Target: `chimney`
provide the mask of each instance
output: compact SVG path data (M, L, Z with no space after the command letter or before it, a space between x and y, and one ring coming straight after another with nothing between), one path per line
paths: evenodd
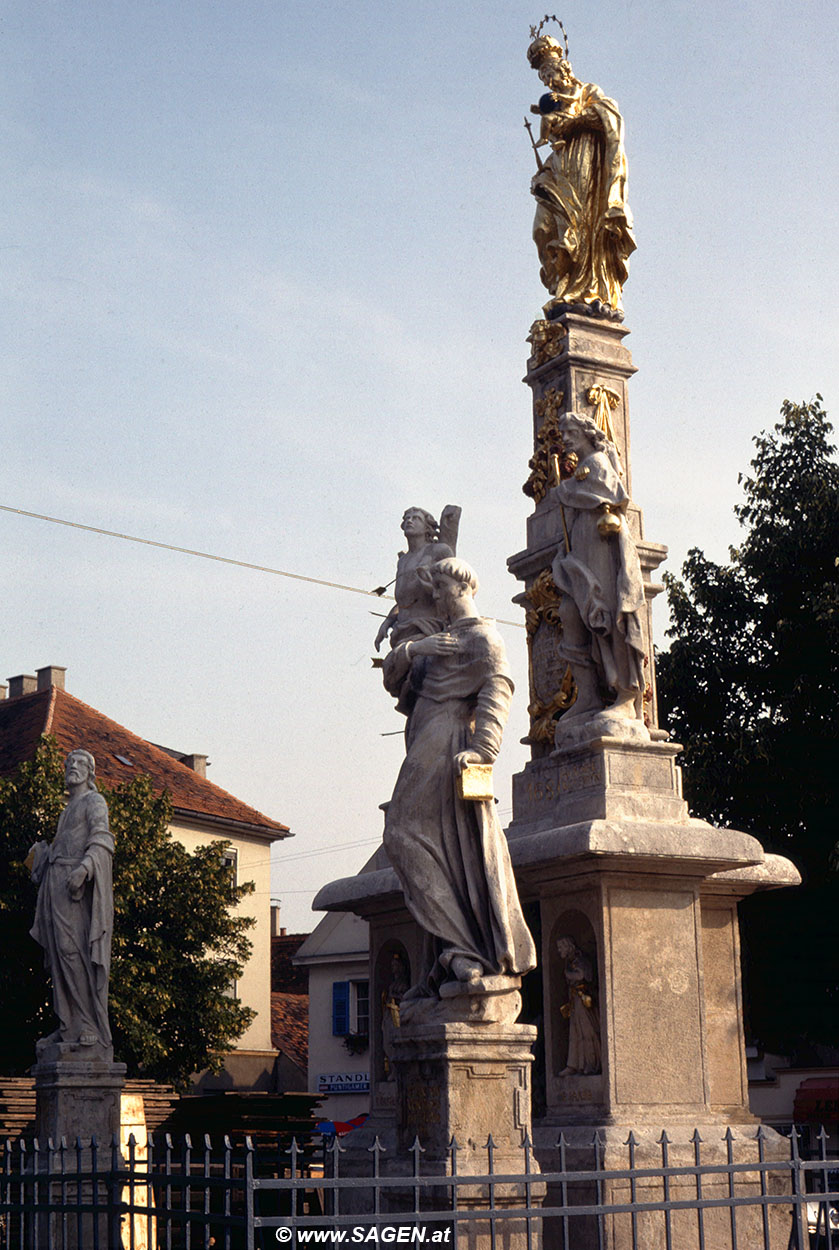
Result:
M191 754L180 756L180 762L202 777L206 777L207 764L208 760L207 755L197 754Z
M37 690L40 691L48 690L53 687L63 690L65 689L65 679L66 667L56 666L52 665L41 668L37 670Z
M17 675L8 679L9 685L9 698L11 699L35 692L38 686L37 678L32 675Z
M284 936L285 932L280 926L280 906L272 904L270 910L270 915L271 925L270 929L271 937Z
M4 684L0 684L0 701L5 700L7 696L8 687Z

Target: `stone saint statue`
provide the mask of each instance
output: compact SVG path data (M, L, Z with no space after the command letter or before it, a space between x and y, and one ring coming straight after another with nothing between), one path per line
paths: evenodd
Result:
M629 499L624 485L617 448L589 417L566 413L558 421L567 463L576 461L576 469L553 489L553 497L559 502L563 532L552 568L553 578L562 595L559 612L563 628L558 653L569 663L577 688L576 701L557 721L556 744L562 746L604 735L649 740L649 733L643 721L644 669L645 656L641 622L644 605L644 590L639 557L624 516Z
M32 847L32 879L38 886L35 920L31 934L45 950L45 960L52 982L54 1010L59 1022L58 1030L37 1043L39 1057L46 1048L60 1042L62 1055L76 1051L84 1058L112 1047L108 1016L108 988L113 920L112 858L114 849L106 802L95 786L95 758L85 750L75 749L67 756L65 774L69 798L51 843L39 842Z
M565 961L565 976L568 987L569 1000L560 1007L561 1014L569 1021L569 1041L567 1063L560 1076L601 1073L601 1050L599 1013L594 994L594 974L592 960L581 951L570 937L565 936L558 939L557 946L558 953Z
M445 509L441 520L447 541L440 535L441 526L430 512L416 507L409 507L403 515L401 528L407 540L408 550L398 555L394 594L396 602L378 630L374 644L377 651L387 635L391 632L391 645L395 646L407 638L420 636L438 631L439 624L434 615L434 608L428 583L419 579L418 570L454 554L460 509L450 505Z
M433 964L403 998L403 1007L412 1000L481 990L486 978L513 979L535 967L535 947L522 915L505 836L497 820L493 799L473 800L460 797L458 783L462 771L472 764L491 764L498 754L513 690L504 647L493 622L478 616L473 601L478 579L467 563L450 557L423 571L433 598L435 615L448 623L445 631L401 642L392 650L391 682L397 691L409 675L415 696L406 731L407 750L385 818L384 847L403 888L406 905L420 927L435 940Z
M407 541L408 550L398 555L394 592L395 604L379 628L374 643L377 652L389 632L393 649L406 640L419 638L438 632L443 624L437 616L429 584L420 574L435 562L455 554L461 508L449 504L444 510L439 524L430 512L416 507L409 507L403 515L401 527ZM386 655L382 663L384 684L397 697L397 709L407 715L413 703L409 682L395 691L392 675L393 664L392 655Z
M624 148L623 121L616 102L606 97L598 86L577 81L562 45L553 36L537 36L528 48L528 59L548 90L530 110L541 116L540 138L535 147L539 168L530 185L537 204L533 233L541 265L541 280L553 297L545 307L546 313L558 306L580 304L597 313L621 312L621 292L628 275L628 258L635 249L631 215L626 196L627 165ZM543 163L538 149L546 149L550 153Z

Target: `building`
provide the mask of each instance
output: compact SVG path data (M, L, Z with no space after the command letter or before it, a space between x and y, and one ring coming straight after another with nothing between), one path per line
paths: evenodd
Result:
M309 1045L308 1052L309 1092L321 1094L323 1099L318 1113L325 1119L347 1121L370 1108L370 1063L369 924L349 913L327 915L301 945L292 960L295 965L308 973L309 998Z
M309 934L288 934L285 928L279 928L279 907L271 907L272 930L271 943L271 990L272 1044L278 1052L277 1070L278 1088L299 1091L308 1090L308 977L305 971L295 966L293 958Z
M241 911L256 920L248 935L254 949L235 990L239 999L258 1013L217 1077L202 1073L197 1083L203 1088L275 1089L277 1052L272 1044L271 1015L270 849L273 843L291 835L287 826L262 814L206 779L207 756L180 752L150 743L70 694L65 688L65 668L50 666L39 669L35 676L17 675L0 687L0 775L8 775L25 761L33 758L43 735L53 735L63 753L80 746L94 754L98 779L113 786L147 774L158 793L168 789L174 808L170 832L190 851L216 840L229 841L231 866L239 882L252 881L256 889L240 905Z

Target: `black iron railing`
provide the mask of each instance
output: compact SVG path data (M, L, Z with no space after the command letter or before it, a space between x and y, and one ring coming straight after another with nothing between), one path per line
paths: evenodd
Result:
M588 1143L561 1134L553 1150L540 1149L541 1170L536 1166L531 1143L526 1139L519 1159L499 1155L491 1137L483 1151L465 1151L453 1140L443 1158L428 1158L419 1141L404 1155L394 1155L376 1140L368 1150L348 1149L335 1139L322 1149L279 1141L274 1148L243 1142L155 1138L122 1154L116 1141L104 1149L95 1142L6 1142L0 1186L0 1247L9 1250L261 1250L274 1246L416 1244L496 1248L513 1244L521 1250L831 1250L839 1250L839 1157L832 1157L824 1129L816 1140L816 1158L802 1158L795 1129L780 1151L778 1137L760 1127L754 1135L729 1131L717 1140L655 1138L630 1134L620 1151L597 1134Z

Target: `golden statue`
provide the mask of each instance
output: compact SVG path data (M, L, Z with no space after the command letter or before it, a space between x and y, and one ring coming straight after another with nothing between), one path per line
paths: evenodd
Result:
M596 313L615 316L622 311L621 291L628 274L628 257L635 249L631 215L626 198L627 169L623 136L623 120L615 101L606 97L598 86L577 81L568 58L567 37L564 48L557 39L540 33L547 19L532 29L528 60L548 89L531 111L541 116L540 138L533 145L539 167L530 187L537 203L533 232L541 264L540 278L553 297L545 307L546 314L559 305L584 304ZM550 155L543 162L540 148L550 148Z

